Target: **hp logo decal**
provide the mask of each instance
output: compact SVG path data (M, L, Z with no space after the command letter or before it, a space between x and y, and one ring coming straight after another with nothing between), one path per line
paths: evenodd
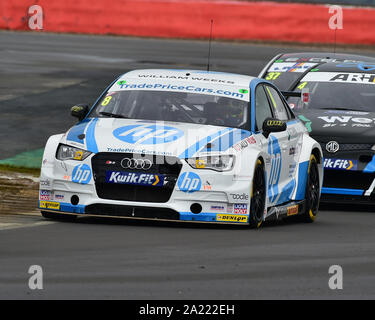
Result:
M326 144L326 150L331 153L335 153L339 150L339 146L338 142L334 141L331 141Z
M151 160L147 159L143 159L125 158L121 160L121 166L126 169L140 169L147 170L151 168L152 167L152 163Z
M177 140L183 136L183 131L174 127L158 125L140 124L135 125L131 125L118 128L113 131L113 135L118 139L125 142L133 144L152 145L157 144L168 143Z
M191 193L200 190L202 185L200 177L196 174L192 172L184 172L179 178L177 183L180 190L184 192Z
M73 169L72 177L72 181L76 183L85 184L89 183L92 175L90 167L86 164L82 164L77 166Z

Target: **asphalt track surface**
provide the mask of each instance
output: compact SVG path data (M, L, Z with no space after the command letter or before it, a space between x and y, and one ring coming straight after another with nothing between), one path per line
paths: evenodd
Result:
M0 299L76 299L271 299L362 299L375 298L375 209L355 206L335 207L320 211L317 221L311 225L291 221L265 225L261 230L251 230L247 228L177 223L155 223L108 219L82 218L75 222L53 222L34 215L0 215ZM0 142L1 158L9 157L23 151L41 148L49 135L65 131L75 122L69 115L70 106L77 103L92 103L101 90L117 75L135 68L186 68L205 69L207 58L207 43L202 41L159 40L116 37L0 32ZM279 52L310 50L311 48L283 48L268 46L213 42L211 69L256 75L266 61ZM30 290L28 286L28 270L31 265L40 265L44 272L44 290ZM330 265L340 265L343 269L343 290L331 290L328 285Z

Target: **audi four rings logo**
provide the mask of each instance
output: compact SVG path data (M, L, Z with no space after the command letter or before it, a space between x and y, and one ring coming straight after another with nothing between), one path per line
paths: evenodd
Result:
M326 144L326 150L331 153L336 153L339 149L339 144L335 141L331 141Z
M152 166L152 161L148 159L141 159L127 158L123 158L121 162L121 166L126 169L140 169L147 170L151 168Z

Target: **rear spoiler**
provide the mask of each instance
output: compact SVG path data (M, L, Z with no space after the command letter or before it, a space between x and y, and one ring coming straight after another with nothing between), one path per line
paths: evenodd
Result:
M285 91L284 91L281 91L282 95L286 98L291 97L297 97L301 98L302 96L302 92Z

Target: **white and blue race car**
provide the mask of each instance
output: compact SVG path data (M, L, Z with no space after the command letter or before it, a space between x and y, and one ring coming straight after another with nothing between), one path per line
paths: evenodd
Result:
M39 206L44 217L57 219L67 217L92 216L216 223L247 224L257 229L264 221L298 215L305 221L312 222L317 214L322 183L322 151L320 145L310 137L303 123L296 118L281 94L274 85L265 80L248 76L225 73L188 70L136 70L124 74L117 79L105 90L92 107L77 105L72 108L72 114L80 121L66 133L51 136L46 144L41 171Z

